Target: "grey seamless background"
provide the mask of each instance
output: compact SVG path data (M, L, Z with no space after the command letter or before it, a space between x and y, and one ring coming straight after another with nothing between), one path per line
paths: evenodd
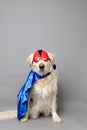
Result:
M63 119L63 123L59 124L53 124L51 117L46 118L42 117L37 120L30 120L26 123L19 123L16 119L3 121L0 121L0 128L8 130L9 128L16 129L28 129L35 130L47 129L74 130L72 129L87 130L87 1L85 0L23 0L19 0L15 1L9 0L0 0L0 110L5 110L15 108L17 103L17 94L19 90L25 81L30 68L29 67L26 62L26 59L28 55L38 49L45 49L49 51L54 53L56 58L57 69L59 72L59 114Z

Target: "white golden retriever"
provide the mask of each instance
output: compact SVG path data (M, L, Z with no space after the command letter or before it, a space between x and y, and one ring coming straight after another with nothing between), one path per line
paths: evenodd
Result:
M22 121L27 121L29 117L34 119L38 118L40 114L42 114L46 116L52 115L53 121L59 123L63 120L58 116L57 111L57 91L58 93L57 86L57 82L58 82L57 78L56 71L53 67L53 66L55 63L54 55L51 53L47 52L43 50L38 50L38 51L32 54L27 58L27 62L28 62L30 66L33 70L34 71L40 74L40 75L44 75L50 72L50 75L37 81L32 88L30 92L29 103L28 108L29 108L26 114L21 120Z
M29 110L24 118L21 119L21 121L25 121L29 118L28 117L35 119L38 118L40 114L44 114L46 116L52 115L54 122L58 122L59 123L63 120L58 116L57 111L57 104L56 100L57 96L57 76L55 71L53 67L54 63L55 63L54 56L52 53L47 52L47 55L46 52L43 50L38 50L40 51L36 52L35 53L30 55L27 59L27 61L33 70L34 71L40 74L40 75L44 75L49 72L50 72L50 75L42 79L38 80L34 86L31 90L29 104ZM37 54L38 53L40 54Z

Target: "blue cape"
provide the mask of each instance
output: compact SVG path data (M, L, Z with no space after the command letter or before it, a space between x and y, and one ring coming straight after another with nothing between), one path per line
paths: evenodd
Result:
M20 120L23 116L25 116L26 113L28 108L28 102L30 91L30 90L33 86L37 80L44 78L50 75L50 72L45 75L42 75L42 76L32 70L31 70L29 74L25 83L20 90L17 96L18 100L17 114L17 118ZM53 65L53 68L56 69L56 65Z

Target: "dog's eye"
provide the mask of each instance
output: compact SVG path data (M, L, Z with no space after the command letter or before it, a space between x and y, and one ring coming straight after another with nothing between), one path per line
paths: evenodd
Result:
M45 56L41 59L46 60L48 58Z
M38 57L36 57L35 60L38 61L41 59Z

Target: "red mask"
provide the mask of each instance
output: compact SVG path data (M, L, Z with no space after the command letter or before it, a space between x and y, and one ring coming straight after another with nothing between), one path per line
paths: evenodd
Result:
M49 57L47 52L44 50L38 50L40 51L36 51L33 56L33 62L37 62L36 63L40 61L41 60L46 61L44 62L48 62L49 61Z

